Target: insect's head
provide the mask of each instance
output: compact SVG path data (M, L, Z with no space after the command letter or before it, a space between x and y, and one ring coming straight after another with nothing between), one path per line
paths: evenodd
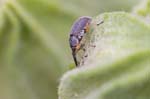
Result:
M76 36L72 35L70 37L70 41L69 39L71 49L74 51L76 50L76 46L79 44L79 40Z

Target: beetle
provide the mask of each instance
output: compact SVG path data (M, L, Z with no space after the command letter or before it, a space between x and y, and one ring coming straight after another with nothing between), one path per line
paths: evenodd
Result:
M92 18L87 16L82 16L84 17L81 17L75 21L73 25L72 26L70 33L69 41L71 49L72 49L72 55L76 66L78 66L79 63L77 62L76 53L82 48L83 44L81 44L81 41L85 34L86 33L89 31L90 24L92 20Z

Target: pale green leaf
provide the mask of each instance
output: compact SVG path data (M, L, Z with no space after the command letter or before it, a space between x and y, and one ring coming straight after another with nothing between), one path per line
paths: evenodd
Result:
M85 53L81 56L88 55L88 57L81 59L81 63L79 68L70 71L64 75L61 81L59 88L59 99L149 99L150 95L149 93L150 89L150 59L150 28L148 24L143 22L142 20L133 15L127 13L121 12L116 12L112 13L105 13L93 19L91 27L91 31L89 35L86 39L87 40L85 44L86 48ZM91 43L95 45L95 48L91 47ZM104 22L99 25L96 24L102 21Z

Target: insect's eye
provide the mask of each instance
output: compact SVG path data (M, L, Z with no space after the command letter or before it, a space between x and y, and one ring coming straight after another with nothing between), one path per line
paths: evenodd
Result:
M72 47L76 47L79 42L79 41L75 36L71 36L70 39L70 44Z

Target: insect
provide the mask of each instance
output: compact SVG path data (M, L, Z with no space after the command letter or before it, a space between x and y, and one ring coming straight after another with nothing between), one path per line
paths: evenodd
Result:
M82 16L84 17L81 17L75 21L75 22L72 27L70 34L70 36L69 40L70 46L72 50L72 55L76 66L78 66L79 63L77 61L76 54L83 46L83 44L81 44L81 41L85 34L86 33L89 31L90 24L92 19L91 18L87 16Z

